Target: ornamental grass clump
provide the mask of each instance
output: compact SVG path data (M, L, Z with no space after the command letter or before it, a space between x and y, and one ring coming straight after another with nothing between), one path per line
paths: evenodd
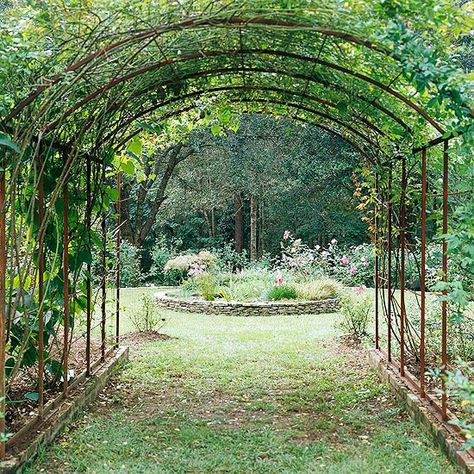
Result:
M287 285L277 285L270 289L267 295L267 301L274 301L287 300L296 299L298 295L295 287Z
M211 273L204 272L194 276L194 280L196 284L198 290L204 300L209 301L214 301L217 293L218 295L218 290L215 277Z
M316 301L337 298L340 291L340 284L336 280L325 278L307 282L297 285L296 289L298 298L303 300Z

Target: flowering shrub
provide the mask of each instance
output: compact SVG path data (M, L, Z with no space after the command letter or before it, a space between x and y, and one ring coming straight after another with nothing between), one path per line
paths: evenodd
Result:
M164 267L164 272L166 273L173 270L184 272L190 272L188 271L196 272L199 267L204 270L213 268L216 265L217 257L204 249L197 254L192 254L180 255L169 260Z
M293 273L297 279L303 281L323 275L337 280L347 286L357 286L364 285L374 287L374 271L375 257L372 244L367 243L356 246L340 246L337 240L333 239L326 247L316 246L311 248L298 239L294 238L290 231L285 231L281 244L281 258L274 262L274 266ZM437 284L442 278L441 265L442 259L441 246L440 242L432 242L427 246L426 261L426 285L429 290L434 290ZM406 286L413 289L419 289L419 272L420 264L419 245L407 246L405 269ZM451 280L462 282L465 278L461 266L453 260L449 264L448 270ZM393 278L396 282L395 264Z

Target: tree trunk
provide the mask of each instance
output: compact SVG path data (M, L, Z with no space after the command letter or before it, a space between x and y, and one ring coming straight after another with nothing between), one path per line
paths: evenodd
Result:
M215 239L217 234L216 225L216 220L215 211L213 207L211 210L211 236L214 240Z
M260 257L262 257L264 253L265 249L264 241L265 231L264 210L264 203L263 198L260 202L260 227L259 234L260 232L259 239L260 244L259 247L259 253Z
M257 259L257 202L255 196L251 194L250 201L250 260L253 261Z
M235 251L242 254L243 248L243 230L244 208L243 201L241 193L237 193L235 197L235 204L234 225L235 225L234 229Z
M211 239L213 236L213 232L211 219L207 210L204 210L202 211L206 224L209 238Z

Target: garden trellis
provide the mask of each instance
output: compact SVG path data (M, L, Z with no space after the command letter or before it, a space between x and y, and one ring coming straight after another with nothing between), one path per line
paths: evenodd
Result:
M64 10L51 4L47 19L32 14L27 20L43 39L38 46L27 41L18 48L39 49L34 59L18 54L15 64L4 64L8 78L2 122L3 167L0 176L0 300L7 303L0 305L0 393L3 413L8 390L23 367L35 368L38 395L37 414L23 429L1 445L13 448L23 431L35 425L49 407L45 395L45 370L53 380L62 378L63 396L67 396L69 381L69 354L81 313L85 314L85 374L90 375L120 343L120 174L134 172L124 153L143 130L159 134L166 121L184 116L197 120L223 110L252 111L290 118L322 128L350 143L359 153L368 170L367 181L374 184L367 202L374 208L371 214L376 260L373 278L376 290L375 320L375 345L421 395L430 399L444 421L450 417L446 395L439 400L426 389L425 318L426 284L425 266L427 235L427 161L442 161L442 234L448 233L449 187L448 175L450 142L467 161L473 138L472 115L462 83L453 79L458 71L442 56L443 44L428 25L424 26L413 11L414 30L376 1L352 7L333 4L282 8L280 2L191 2L166 9L153 3L133 4L126 8L110 5ZM421 218L420 333L414 334L405 310L405 259L409 217L416 214ZM115 272L115 315L106 315L106 286L109 273ZM449 337L447 332L448 302L442 300L442 363L446 368ZM93 352L95 299L101 303L99 351ZM448 281L447 239L443 243L443 280ZM116 330L111 341L107 341L106 323L114 317ZM408 205L408 195L420 194L421 210ZM409 374L406 355L416 358L417 376ZM93 282L93 265L101 267L102 279ZM110 263L111 239L115 239L115 265ZM99 284L100 294L94 295L93 283ZM420 17L433 7L426 3ZM7 431L3 420L0 431Z

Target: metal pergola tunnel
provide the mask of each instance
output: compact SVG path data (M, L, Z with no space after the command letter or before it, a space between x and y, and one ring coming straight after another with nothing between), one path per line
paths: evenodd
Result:
M375 302L374 346L422 398L427 400L445 422L452 418L444 384L428 382L426 373L438 362L443 371L457 363L449 358L449 304L446 297L450 280L447 238L450 222L450 163L452 150L472 150L473 114L458 83L448 81L453 70L441 67L421 91L415 85L426 76L422 57L405 48L402 35L384 39L376 30L376 21L365 27L369 12L347 13L324 6L290 10L246 2L226 3L214 2L187 10L151 11L138 15L125 9L107 15L100 11L88 16L86 11L64 21L70 26L69 39L38 59L26 84L11 83L11 106L0 120L0 130L7 139L0 143L0 412L7 413L9 394L17 390L26 370L35 380L24 391L37 391L34 414L18 431L11 433L7 417L0 418L0 458L5 458L23 434L41 421L52 399L66 397L79 370L90 376L120 344L120 273L121 211L121 177L125 171L119 159L130 141L143 130L144 122L158 124L180 117L200 118L208 105L227 104L237 111L284 117L321 128L351 144L358 152L372 190L366 201L375 256L374 280ZM442 244L442 281L446 283L439 302L441 319L440 362L431 357L426 331L427 271L427 245L435 233ZM420 248L419 281L415 287L406 278L406 258L416 238ZM418 325L414 326L406 306L406 292L416 293ZM81 361L70 360L71 347L80 347ZM114 310L105 305L113 290ZM440 216L435 223L429 218L435 208ZM442 106L432 98L444 93ZM381 17L379 28L389 28Z

